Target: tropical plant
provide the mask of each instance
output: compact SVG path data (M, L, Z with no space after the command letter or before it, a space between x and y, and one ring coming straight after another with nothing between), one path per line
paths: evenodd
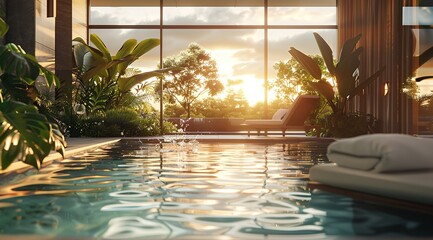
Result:
M331 116L327 118L328 122L326 126L331 134L338 137L344 137L363 134L359 132L351 132L344 119L352 119L347 116L355 114L362 118L366 117L361 113L349 113L347 108L349 100L358 94L376 79L384 69L383 67L369 77L363 80L359 80L359 72L358 68L360 63L359 57L363 50L362 47L355 48L362 35L359 35L346 41L343 46L337 64L334 64L334 59L332 51L330 47L322 37L317 33L313 33L321 53L324 62L336 85L336 90L326 79L322 78L322 71L316 62L310 57L293 47L290 48L289 52L317 81L311 81L310 84L317 92L325 98L332 111ZM338 136L338 134L332 134L341 131L333 131L338 128L346 128L346 134L343 136ZM370 125L367 129L369 131L374 131Z
M134 136L134 137L141 136L152 136L160 133L159 120L158 115L149 112L144 115L139 114L135 110L123 108L124 109L112 109L107 111L106 114L94 114L86 118L78 119L81 129L81 136L92 137L121 137L125 136L129 137ZM170 128L170 124L164 122L163 131L174 131L174 126Z
M211 56L211 55L195 43L191 43L186 50L179 53L178 55L166 58L163 62L163 66L168 68L177 69L170 72L167 77L163 82L163 88L166 93L169 103L176 103L180 104L187 114L187 118L191 118L191 105L198 99L206 95L210 96L214 96L222 91L224 87L218 79L218 72L215 60Z
M153 77L161 77L164 72L168 71L168 69L160 69L152 71L136 73L131 75L127 74L127 68L134 62L142 56L160 44L160 40L152 38L139 42L135 39L126 40L114 56L110 52L102 40L95 34L90 34L90 41L95 47L89 45L80 37L74 39L75 44L73 49L76 67L74 71L79 86L77 90L78 96L77 103L85 106L87 113L99 112L103 112L110 108L121 107L124 97L129 95L130 91L135 85L140 84L145 85L150 84L150 81L144 82Z
M290 58L289 60L285 61L280 61L276 62L273 66L277 73L275 80L270 83L270 87L275 91L277 98L284 100L290 100L290 103L293 103L296 97L300 94L316 94L316 91L311 87L310 82L314 80L314 79L304 67L294 58ZM318 55L310 56L317 64L320 68L322 72L322 78L326 79L331 77L329 73L326 69L325 63L322 58Z
M1 122L0 129L1 169L6 169L13 161L21 161L38 169L40 168L45 157L49 154L51 150L55 150L63 155L66 144L64 137L56 124L49 121L43 114L39 113L37 108L34 104L29 90L33 90L36 79L41 73L45 77L47 86L59 85L59 80L52 72L40 65L34 56L25 53L21 47L12 43L0 46L0 120ZM1 17L0 20L0 36L3 37L8 30L8 26Z

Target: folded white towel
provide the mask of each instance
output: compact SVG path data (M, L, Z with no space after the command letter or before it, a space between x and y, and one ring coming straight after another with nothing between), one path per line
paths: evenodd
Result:
M433 139L415 137L401 134L373 134L369 135L364 135L352 138L338 140L332 143L328 146L327 155L329 160L336 163L340 166L350 168L362 170L371 170L375 172L384 172L397 171L433 169Z

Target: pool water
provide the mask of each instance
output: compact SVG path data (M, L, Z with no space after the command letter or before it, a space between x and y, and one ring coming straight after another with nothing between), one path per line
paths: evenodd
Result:
M158 144L130 139L51 164L40 171L30 170L20 174L8 174L0 179L0 235L5 236L26 236L113 239L307 239L326 239L330 237L373 236L415 236L432 237L431 215L377 206L318 190L311 191L308 187L308 173L311 166L327 162L325 151L330 141L300 140L269 144L251 143L187 143L182 146L164 142L162 150Z

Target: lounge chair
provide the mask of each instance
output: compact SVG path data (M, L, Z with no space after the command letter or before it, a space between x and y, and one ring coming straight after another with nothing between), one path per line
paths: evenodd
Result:
M292 131L301 130L305 131L305 126L304 122L308 119L310 115L317 107L320 101L319 96L311 95L299 95L295 100L291 108L289 109L280 109L273 115L272 119L253 119L245 120L244 124L242 124L244 129L248 131L248 136L250 136L250 131L257 131L258 136L262 130L267 134L267 131L282 131L282 135L285 136L286 130L294 130Z
M418 203L433 205L433 160L431 153L433 146L433 139L415 137L401 134L372 134L346 139L337 140L329 145L327 154L330 161L335 162L332 164L324 164L313 166L310 170L310 180L318 182L330 186L357 192Z

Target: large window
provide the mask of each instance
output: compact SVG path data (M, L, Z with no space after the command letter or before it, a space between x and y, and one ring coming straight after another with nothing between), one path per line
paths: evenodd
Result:
M97 33L114 53L127 38L135 38L139 40L149 37L162 38L162 51L154 51L134 66L141 68L155 68L161 59L175 55L187 48L190 43L196 43L211 54L217 63L220 80L225 84L230 80L241 80L243 90L250 106L262 101L266 112L267 106L275 97L272 90L267 87L269 82L272 82L276 75L273 65L279 61L286 61L291 57L287 50L292 46L312 55L320 54L312 33L319 32L331 46L335 54L337 45L337 29L336 0L227 0L221 1L199 0L150 0L146 1L128 0L117 1L111 0L90 0L90 33Z
M433 19L432 15L433 7L431 1L418 1L420 2L412 6L403 7L403 25L410 29L413 42L413 57L411 62L413 66L413 74L411 79L408 79L408 84L404 86L406 91L414 98L416 99L414 107L415 111L413 113L417 128L415 132L422 135L426 134L433 135L433 50Z

